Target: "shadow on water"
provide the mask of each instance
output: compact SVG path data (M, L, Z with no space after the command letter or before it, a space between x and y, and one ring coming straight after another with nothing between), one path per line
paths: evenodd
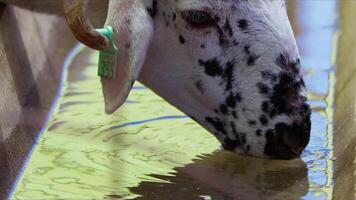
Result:
M89 197L95 199L218 199L330 199L332 195L332 141L333 65L330 60L332 53L332 42L334 30L336 1L305 0L291 2L290 6L295 16L292 21L298 26L297 39L301 52L310 102L313 108L312 119L313 123L311 140L301 159L286 161L267 160L240 156L220 150L218 142L208 133L191 120L140 84L136 84L126 104L117 112L110 116L103 114L103 105L100 85L96 76L96 66L97 54L87 50L80 52L73 61L63 86L63 93L55 110L52 115L24 173L16 188L13 199L81 199ZM318 41L317 49L314 41Z
M291 161L279 161L245 157L222 151L217 151L212 154L203 156L193 161L195 162L182 167L178 167L173 170L177 171L171 176L163 176L151 175L157 178L165 180L170 183L155 183L143 181L138 187L132 188L129 191L142 195L139 199L214 199L218 200L223 199L298 199L307 194L309 187L306 165L302 160L298 159Z

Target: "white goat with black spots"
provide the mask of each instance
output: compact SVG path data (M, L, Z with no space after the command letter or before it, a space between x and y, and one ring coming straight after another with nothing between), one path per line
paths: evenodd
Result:
M300 70L299 54L287 14L284 0L116 0L104 1L92 0L91 13L95 11L93 20L103 21L107 13L106 24L114 27L116 44L118 49L116 79L102 79L103 90L107 113L112 113L124 103L132 86L133 81L138 80L176 107L188 115L213 134L221 143L224 148L237 153L270 158L290 159L299 156L308 143L310 135L310 109L303 94L305 87ZM63 0L64 4L71 6L65 13L75 36L83 43L95 49L102 49L108 46L108 40L93 30L86 13L88 1ZM5 2L34 10L61 14L60 2L43 0L5 0Z

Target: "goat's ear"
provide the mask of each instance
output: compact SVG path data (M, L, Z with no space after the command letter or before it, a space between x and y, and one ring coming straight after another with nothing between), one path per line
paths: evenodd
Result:
M146 9L143 3L143 0L111 0L109 3L109 8L106 26L112 26L114 30L114 38L115 44L118 49L116 59L116 73L115 78L102 78L101 80L105 103L105 110L108 115L116 111L125 101L131 89L134 82L137 78L145 61L147 50L148 50L153 33L153 22Z

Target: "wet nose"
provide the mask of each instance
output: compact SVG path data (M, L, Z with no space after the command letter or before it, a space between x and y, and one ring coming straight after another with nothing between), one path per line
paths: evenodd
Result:
M301 121L299 120L291 125L289 125L282 123L275 125L275 129L267 132L266 135L267 142L265 148L265 154L274 158L279 159L291 159L299 157L301 153L305 148L309 142L310 136L310 129L311 125L310 118L310 114Z

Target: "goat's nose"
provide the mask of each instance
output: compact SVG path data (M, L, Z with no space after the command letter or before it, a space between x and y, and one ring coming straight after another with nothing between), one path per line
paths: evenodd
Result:
M310 125L311 127L310 119L310 115L301 123L296 123L296 122L291 125L289 125L282 123L277 124L274 131L267 132L266 136L267 142L265 148L265 154L273 157L279 159L292 159L300 156L301 152L305 149L309 141L310 135Z

